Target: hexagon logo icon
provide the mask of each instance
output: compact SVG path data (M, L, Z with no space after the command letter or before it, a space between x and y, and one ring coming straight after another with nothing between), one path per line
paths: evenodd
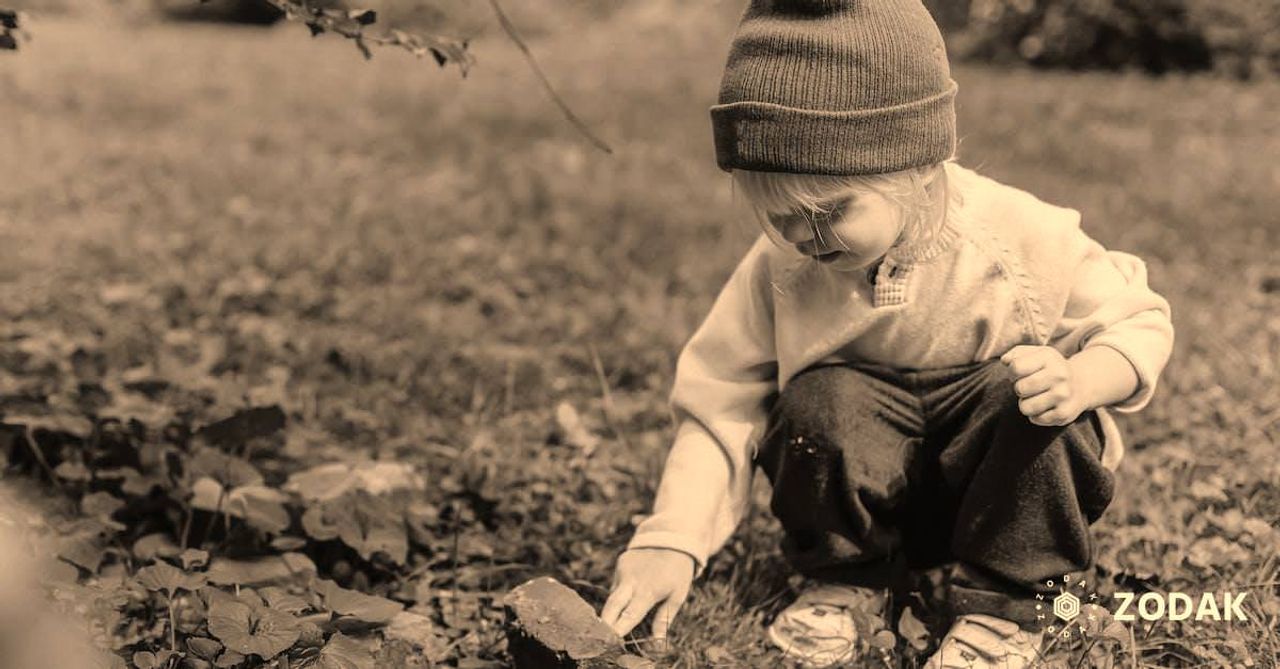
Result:
M1054 614L1063 621L1069 623L1079 615L1081 611L1081 601L1077 596L1070 592L1063 592L1053 599L1053 605Z

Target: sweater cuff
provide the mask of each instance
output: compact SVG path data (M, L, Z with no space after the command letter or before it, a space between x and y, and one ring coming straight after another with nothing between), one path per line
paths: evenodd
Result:
M1104 346L1116 351L1127 360L1133 369L1138 379L1138 386L1132 395L1120 402L1110 405L1106 408L1122 413L1133 413L1145 408L1154 395L1156 380L1148 369L1142 357L1137 355L1112 341L1100 341L1096 339L1084 347Z
M689 555L695 562L694 579L698 578L706 567L705 542L683 534L667 531L652 531L650 532L638 532L631 540L625 550L644 548L658 548L678 551Z

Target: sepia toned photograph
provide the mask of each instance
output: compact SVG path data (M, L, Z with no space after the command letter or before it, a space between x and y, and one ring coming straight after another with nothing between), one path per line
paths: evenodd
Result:
M1125 669L1280 668L1280 0L0 0L0 669L660 669L875 667L887 669Z

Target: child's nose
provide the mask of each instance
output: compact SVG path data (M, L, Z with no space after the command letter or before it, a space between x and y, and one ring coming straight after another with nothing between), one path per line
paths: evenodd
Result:
M799 244L813 240L814 236L812 227L807 220L799 216L789 216L780 220L777 225L780 233L785 241L791 244Z

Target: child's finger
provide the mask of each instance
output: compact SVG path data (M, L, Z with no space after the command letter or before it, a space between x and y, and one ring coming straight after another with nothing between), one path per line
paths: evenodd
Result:
M1036 350L1041 347L1023 344L1015 346L1004 353L1000 358L1004 362L1008 363L1013 359L1025 354Z
M1042 369L1029 375L1020 378L1014 384L1014 390L1016 395L1020 398L1030 398L1040 394L1049 390L1058 382L1055 376L1048 373L1046 369Z
M1042 426L1064 426L1071 423L1074 419L1061 406L1058 406L1048 411L1043 412L1033 417L1030 417L1031 423Z
M684 603L687 594L675 593L665 601L655 614L653 625L653 636L657 639L666 639L670 624Z
M648 614L654 603L653 598L642 593L637 593L624 606L616 622L612 627L621 636L625 636Z
M1058 405L1059 401L1056 396L1051 393L1041 393L1033 397L1021 399L1018 404L1020 411L1029 418L1038 416L1053 409Z
M623 609L631 599L634 588L633 582L624 579L622 584L611 592L601 611L600 617L607 624L616 629L616 623Z
M1021 398L1029 398L1044 393L1050 393L1059 399L1064 399L1068 393L1067 383L1068 379L1062 367L1046 364L1046 366L1026 376L1022 377L1014 383L1014 392Z
M1028 355L1032 355L1043 352L1044 346L1030 345L1023 344L1015 346L1004 353L999 359L1006 364L1008 364L1017 359Z
M1042 369L1048 364L1049 356L1041 349L1039 350L1024 352L1016 357L1012 357L1007 360L1001 358L1017 378L1022 378L1034 373Z

